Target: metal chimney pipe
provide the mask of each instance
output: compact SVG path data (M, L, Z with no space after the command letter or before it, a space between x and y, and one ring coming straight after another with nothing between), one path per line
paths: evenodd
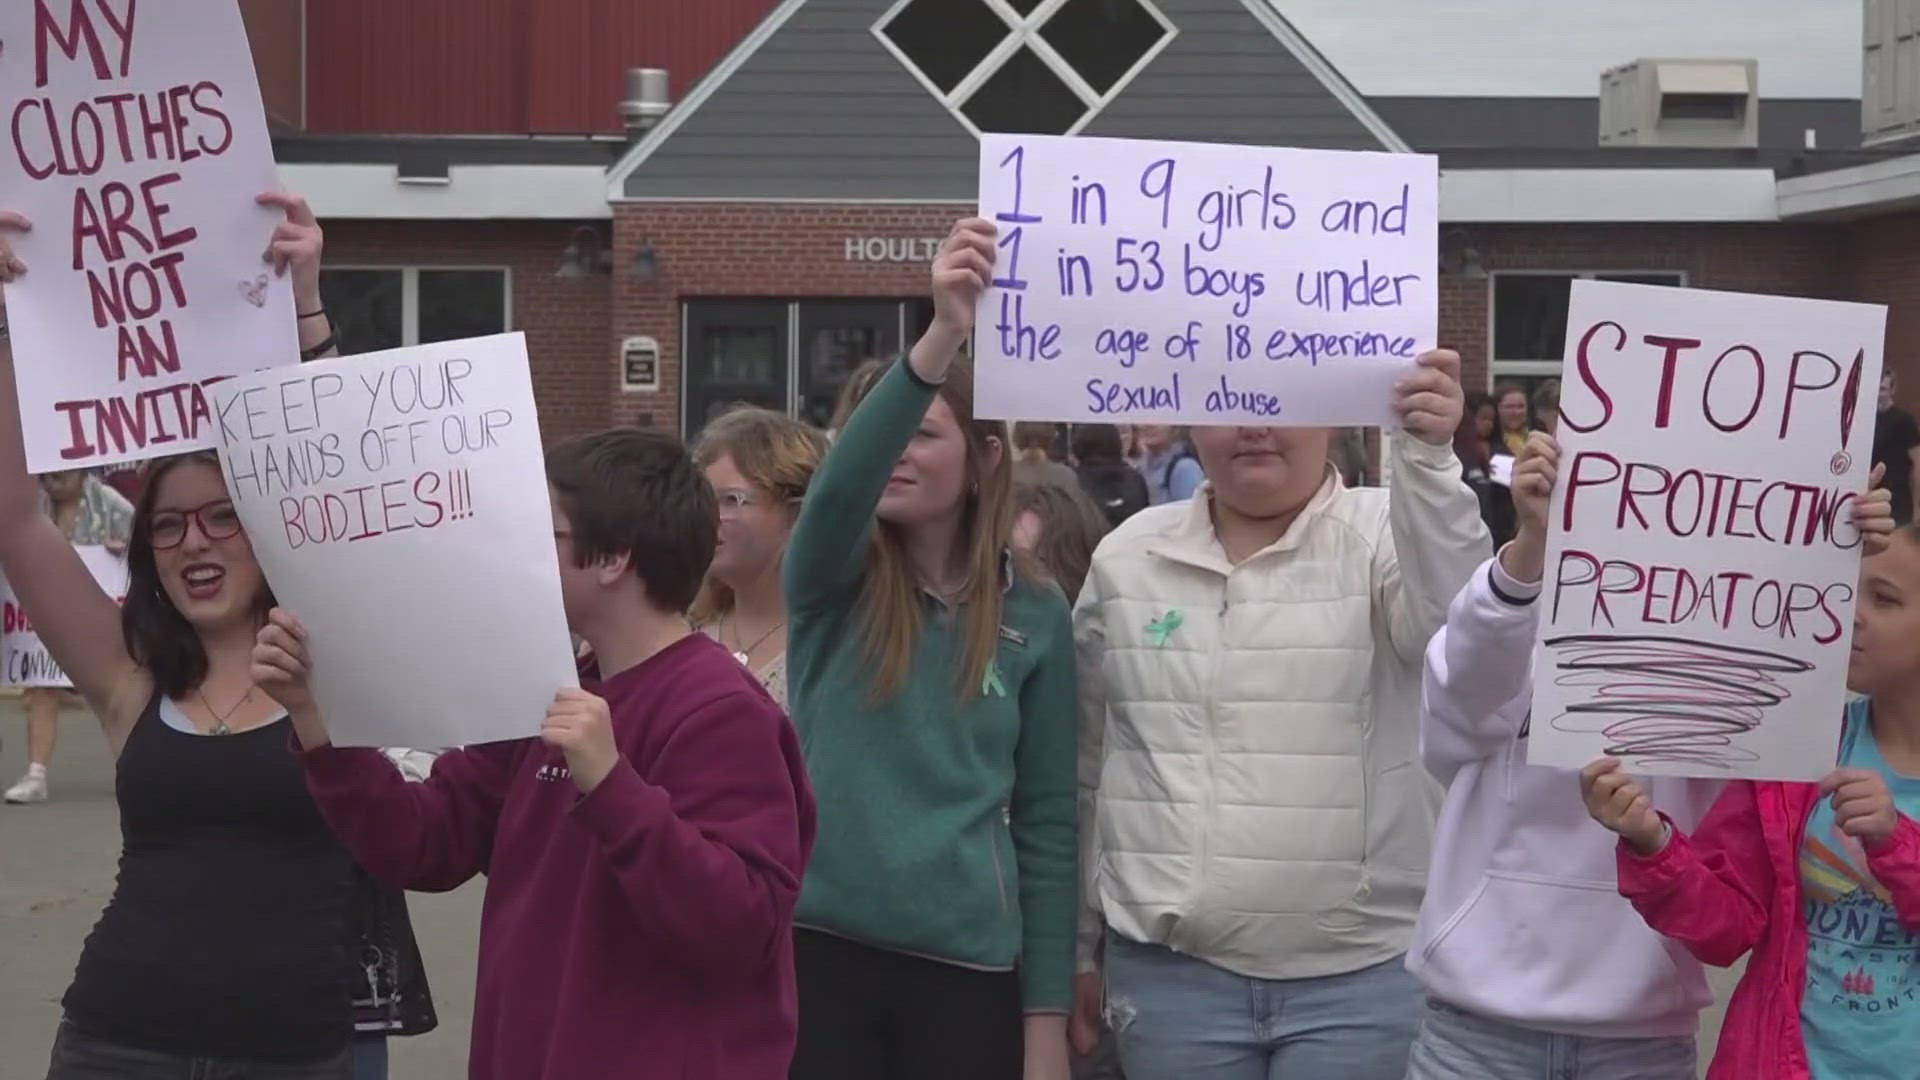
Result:
M631 137L637 138L655 126L671 108L669 71L657 68L634 68L627 71L625 99L619 103L619 111Z

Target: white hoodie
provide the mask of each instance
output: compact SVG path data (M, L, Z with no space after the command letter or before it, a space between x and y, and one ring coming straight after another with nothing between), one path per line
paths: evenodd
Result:
M1607 1037L1690 1036L1711 996L1700 965L1684 949L1650 929L1617 890L1616 837L1587 816L1575 771L1525 764L1539 585L1515 582L1493 559L1460 593L1426 654L1421 745L1425 765L1448 789L1437 828L1429 880L1407 965L1432 996L1456 1008L1512 1024L1554 1033ZM1691 830L1719 792L1720 780L1641 779L1650 797L1682 830Z

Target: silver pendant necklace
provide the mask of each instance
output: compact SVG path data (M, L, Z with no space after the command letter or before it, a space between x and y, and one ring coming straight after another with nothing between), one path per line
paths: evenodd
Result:
M219 713L213 708L202 690L197 692L203 706L214 719L214 723L208 734L215 736L226 736L234 733L227 721L245 705L252 697L254 689L250 688L237 703L224 714Z
M742 649L736 649L733 654L737 661L744 666L751 667L750 657L752 652L771 637L776 632L783 628L785 624L784 619L763 634L750 645ZM729 618L736 646L739 641L736 622Z

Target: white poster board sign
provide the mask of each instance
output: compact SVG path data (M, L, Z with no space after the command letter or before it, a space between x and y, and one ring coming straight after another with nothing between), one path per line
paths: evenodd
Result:
M1851 515L1869 474L1885 315L1883 307L1579 280L1573 283L1562 389L1558 480L1552 501L1528 761L1572 769L1609 754L1640 774L1794 780L1819 779L1836 761L1862 542Z
M14 687L44 687L71 688L71 681L46 649L8 582L0 578L0 647L0 685ZM78 546L76 550L103 591L120 603L124 603L129 573L124 559L101 546Z
M1434 342L1437 331L1437 163L1431 156L1069 137L982 135L979 209L998 229L994 284L979 304L975 334L977 413L988 418L1096 423L1172 423L1198 425L1391 425L1392 383Z
M303 619L311 636L314 691L336 745L439 748L534 736L557 689L578 685L561 599L548 489L523 334L516 333L335 359L243 376L213 388L223 470L252 545L280 604Z
M279 185L242 17L234 0L12 0L0 6L0 98L11 136L0 142L0 207L25 213L35 227L12 241L29 273L6 289L28 466L32 472L105 465L216 445L205 387L221 378L299 359L290 280L273 276L263 258L281 211L255 206L254 197Z

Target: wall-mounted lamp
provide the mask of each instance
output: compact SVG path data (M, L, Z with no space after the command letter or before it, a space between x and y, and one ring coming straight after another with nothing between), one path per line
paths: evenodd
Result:
M1488 275L1481 253L1472 243L1472 235L1464 229L1452 229L1441 237L1440 269L1446 274L1459 276L1469 280L1484 280Z
M574 229L554 276L563 279L580 279L612 271L612 254L602 242L599 233L594 227L582 225Z
M645 283L654 281L658 276L659 271L658 256L650 240L643 240L642 245L635 255L631 269L632 276L635 281Z

